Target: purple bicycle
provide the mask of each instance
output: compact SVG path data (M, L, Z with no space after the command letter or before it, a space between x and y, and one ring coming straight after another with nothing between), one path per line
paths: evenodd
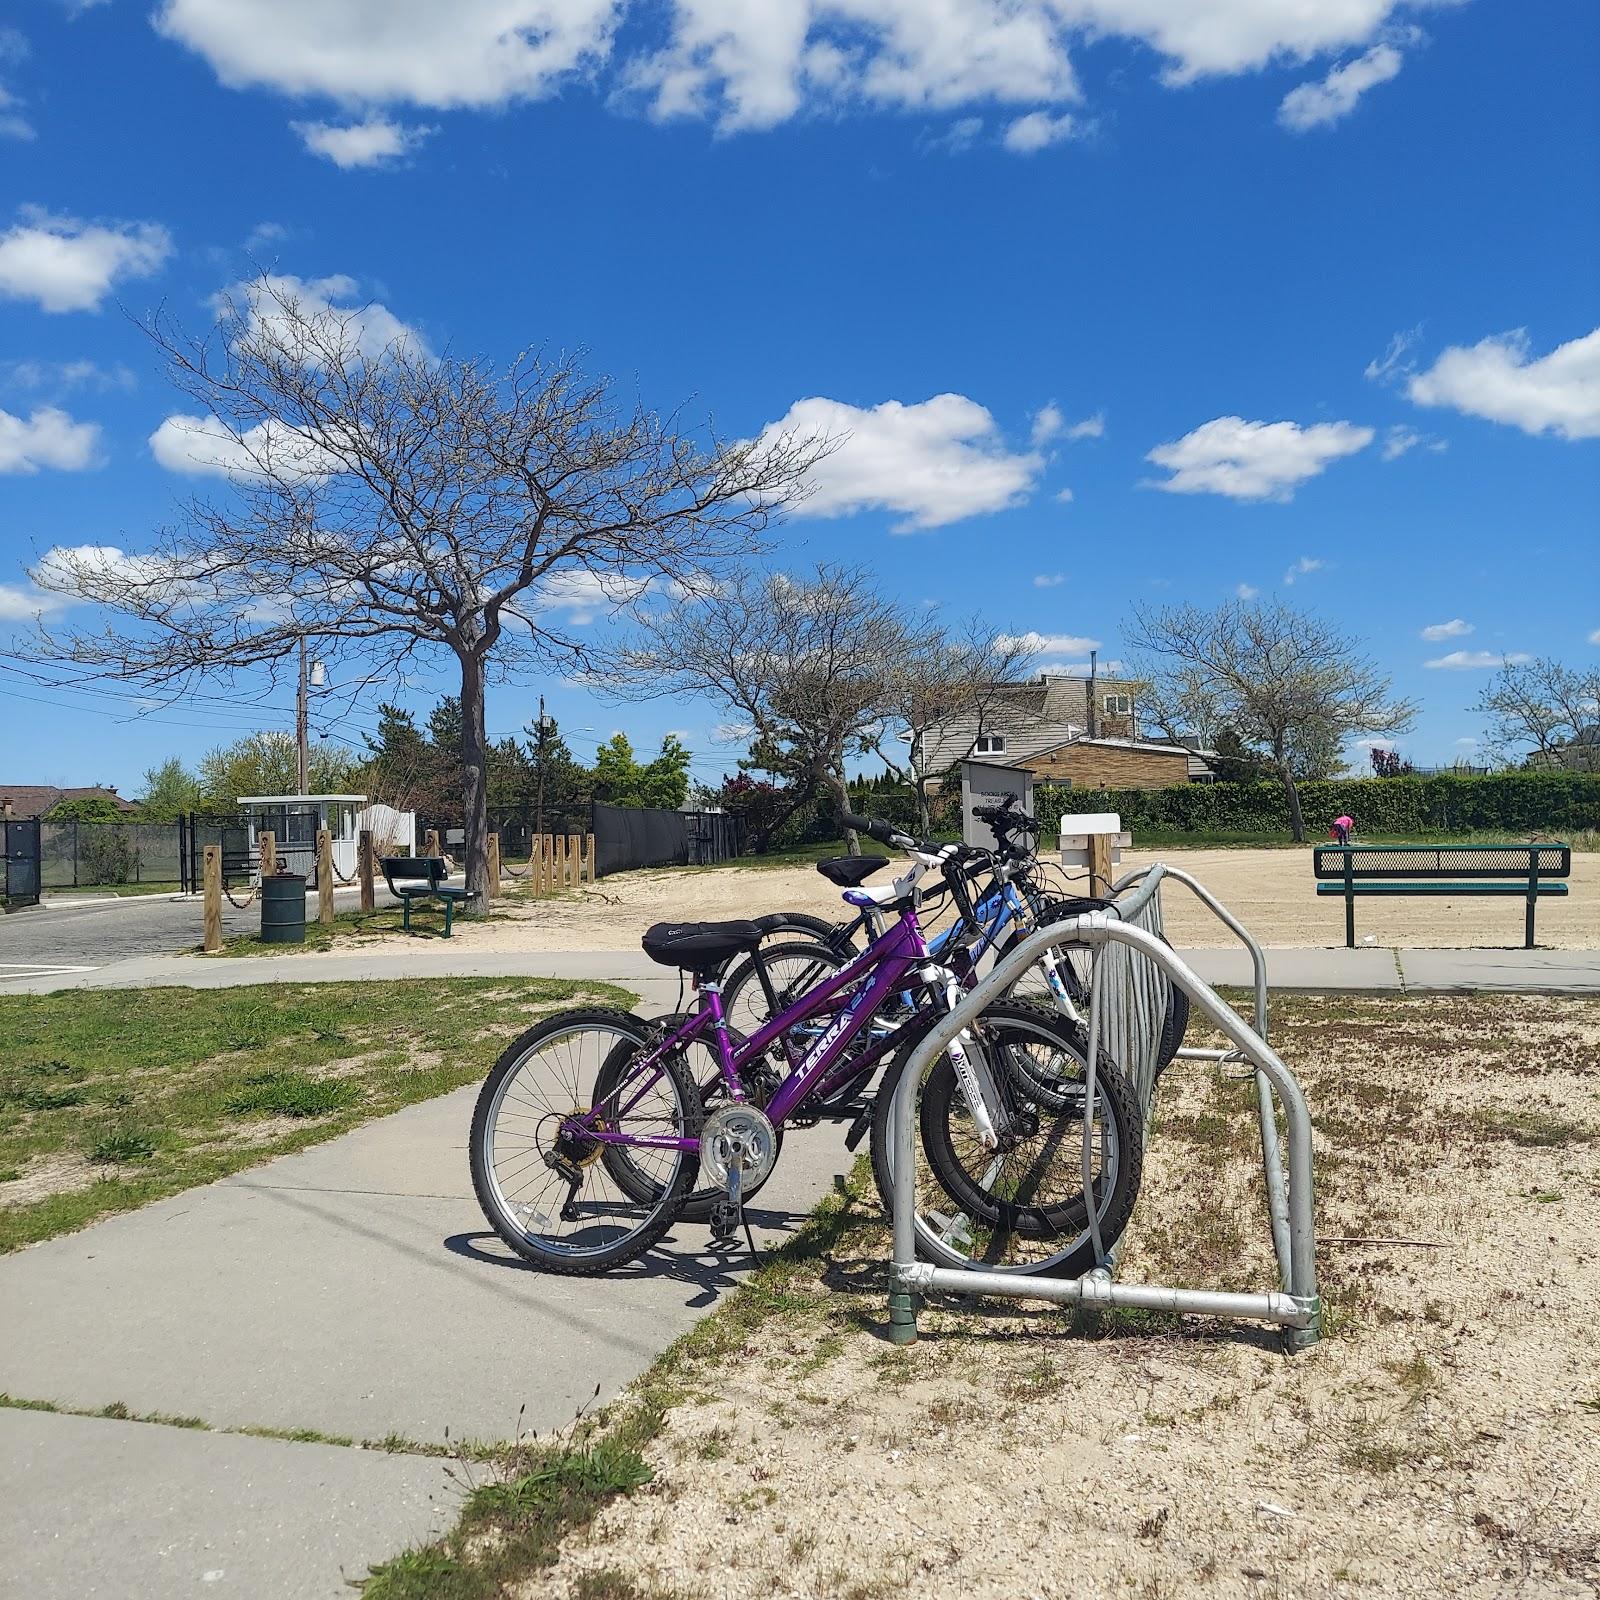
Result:
M887 1060L870 1113L872 1165L886 1206L890 1197L890 1112L896 1087L916 1040L963 992L953 971L931 958L918 919L923 877L936 872L959 901L965 894L967 847L914 842L880 821L852 823L912 857L892 896L871 895L881 912L898 914L857 958L822 979L745 1037L727 1025L721 975L736 958L759 959L763 927L750 921L655 925L641 941L651 959L693 975L697 1001L691 1013L654 1022L606 1007L571 1010L545 1019L508 1046L479 1093L470 1136L471 1169L480 1206L500 1237L525 1260L554 1273L595 1274L634 1260L654 1246L696 1201L709 1211L713 1238L730 1241L743 1221L743 1205L771 1175L786 1126L821 1100L836 1104ZM940 1264L1075 1275L1094 1265L1094 1233L1107 1251L1121 1234L1137 1196L1144 1134L1137 1103L1122 1073L1102 1057L1088 1104L1085 1040L1079 1026L1053 1009L1009 998L990 1007L929 1066L917 1095L922 1160L917 1173L919 1250ZM865 901L865 891L848 890L846 902Z

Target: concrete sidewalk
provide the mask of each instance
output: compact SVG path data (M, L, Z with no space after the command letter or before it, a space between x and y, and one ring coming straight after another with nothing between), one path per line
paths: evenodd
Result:
M680 988L677 975L653 963L639 951L479 952L430 944L417 949L391 948L363 952L240 957L160 956L124 960L87 972L51 973L0 980L0 993L51 992L65 988L182 985L206 988L273 982L362 981L411 977L506 976L585 978L622 983L640 993L647 1010L673 1007ZM1457 950L1374 948L1275 948L1265 951L1270 986L1290 990L1432 991L1488 989L1521 992L1600 993L1600 951L1463 949ZM1178 951L1202 979L1213 985L1248 985L1253 981L1250 957L1242 947Z
M465 1146L476 1088L466 1087L305 1151L0 1260L0 1392L89 1411L119 1401L132 1412L198 1416L215 1427L309 1428L369 1440L396 1433L421 1444L559 1429L582 1407L612 1397L745 1274L746 1251L710 1255L704 1225L683 1225L643 1262L600 1279L557 1278L526 1269L490 1233L472 1194ZM425 1535L444 1484L439 1460L234 1438L156 1425L0 1411L0 1446L11 1464L0 1478L0 1541L8 1552L0 1594L55 1600L84 1595L182 1595L217 1568L205 1591L260 1599L339 1593L341 1578ZM794 1227L851 1161L833 1124L793 1135L778 1171L751 1211L759 1241ZM341 1508L338 1529L318 1529L331 1503Z

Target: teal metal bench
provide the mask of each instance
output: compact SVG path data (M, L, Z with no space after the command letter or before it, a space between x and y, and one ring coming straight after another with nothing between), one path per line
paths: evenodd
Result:
M403 904L403 931L411 931L410 919L413 901L436 899L443 905L445 917L444 937L451 937L454 907L475 897L473 892L447 884L448 866L443 857L381 857L380 865L391 893Z
M1355 947L1355 898L1359 895L1402 896L1515 896L1525 900L1525 948L1534 948L1535 907L1539 898L1567 896L1568 884L1554 880L1570 877L1570 847L1564 844L1514 845L1328 845L1314 847L1314 869L1318 896L1342 896L1345 900L1347 947Z

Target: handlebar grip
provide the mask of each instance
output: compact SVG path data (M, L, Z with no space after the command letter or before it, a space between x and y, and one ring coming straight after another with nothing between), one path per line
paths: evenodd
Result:
M858 816L847 812L843 814L842 821L846 828L866 835L883 844L894 844L898 831L886 821Z

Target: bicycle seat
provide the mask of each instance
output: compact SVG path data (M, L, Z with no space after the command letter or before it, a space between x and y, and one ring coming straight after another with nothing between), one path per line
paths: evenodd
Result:
M658 923L646 930L641 942L644 953L657 963L699 973L715 970L737 955L753 951L763 938L763 931L757 923L745 919L716 922L680 923Z
M821 859L816 864L816 870L831 882L843 888L856 888L875 872L889 861L889 857L864 855Z

